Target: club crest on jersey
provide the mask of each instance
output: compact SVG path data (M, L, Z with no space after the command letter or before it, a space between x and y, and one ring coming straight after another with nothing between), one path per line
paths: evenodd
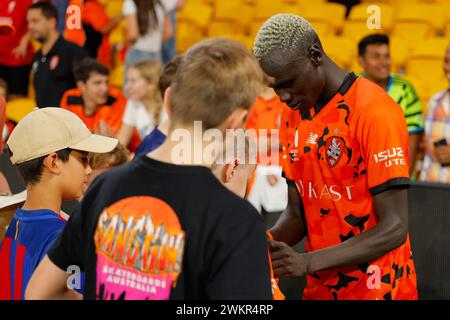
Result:
M55 70L59 63L60 59L61 58L57 55L56 55L51 58L49 66L51 70Z
M326 160L329 166L332 168L336 166L342 157L342 156L345 151L345 143L343 139L339 137L333 136L326 140Z

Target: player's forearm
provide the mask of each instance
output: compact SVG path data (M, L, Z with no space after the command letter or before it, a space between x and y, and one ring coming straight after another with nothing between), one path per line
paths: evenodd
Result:
M405 242L407 234L407 227L399 220L376 225L377 226L354 237L338 245L319 250L306 253L308 264L308 273L316 272L321 270L365 263L378 258L401 245Z
M284 242L289 245L293 246L300 242L306 235L306 231L303 223L298 216L292 213L292 209L288 206L286 210L282 214L275 225L269 231L272 235L275 240Z

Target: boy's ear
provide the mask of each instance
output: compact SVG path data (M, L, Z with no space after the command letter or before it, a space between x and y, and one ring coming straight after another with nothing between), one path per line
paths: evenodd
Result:
M225 129L234 129L243 128L249 111L241 108L237 108L239 109L234 110L232 114L229 116L225 122Z
M239 165L239 160L237 159L235 159L232 163L228 163L224 165L223 170L223 174L222 176L224 183L228 183L232 181L236 173L237 168Z
M43 165L47 170L54 174L59 174L60 172L60 168L58 163L57 162L58 158L59 159L57 154L55 153L51 153L46 157L44 158Z
M84 91L85 87L85 85L83 81L77 81L76 84L77 88L82 92Z
M164 99L163 97L164 105L165 109L169 118L171 117L172 111L171 113L170 99L171 91L171 87L168 87L164 93Z

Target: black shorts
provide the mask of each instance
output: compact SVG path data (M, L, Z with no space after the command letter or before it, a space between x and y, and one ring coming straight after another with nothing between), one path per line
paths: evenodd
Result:
M0 77L7 82L8 86L8 95L21 95L28 96L28 91L29 81L30 77L31 65L27 66L10 66L0 65Z

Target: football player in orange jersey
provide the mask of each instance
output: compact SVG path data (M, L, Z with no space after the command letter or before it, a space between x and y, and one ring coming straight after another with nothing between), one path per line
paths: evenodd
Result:
M260 28L255 40L254 53L265 73L273 78L273 88L290 109L282 114L280 137L283 148L283 170L289 186L289 205L270 232L275 240L270 242L272 260L275 276L299 277L307 274L307 285L304 291L304 299L417 299L416 277L408 233L408 213L407 190L409 183L407 126L401 109L379 86L342 69L327 56L317 35L310 23L301 17L289 14L280 14L272 17ZM291 247L306 237L306 253L297 253Z

